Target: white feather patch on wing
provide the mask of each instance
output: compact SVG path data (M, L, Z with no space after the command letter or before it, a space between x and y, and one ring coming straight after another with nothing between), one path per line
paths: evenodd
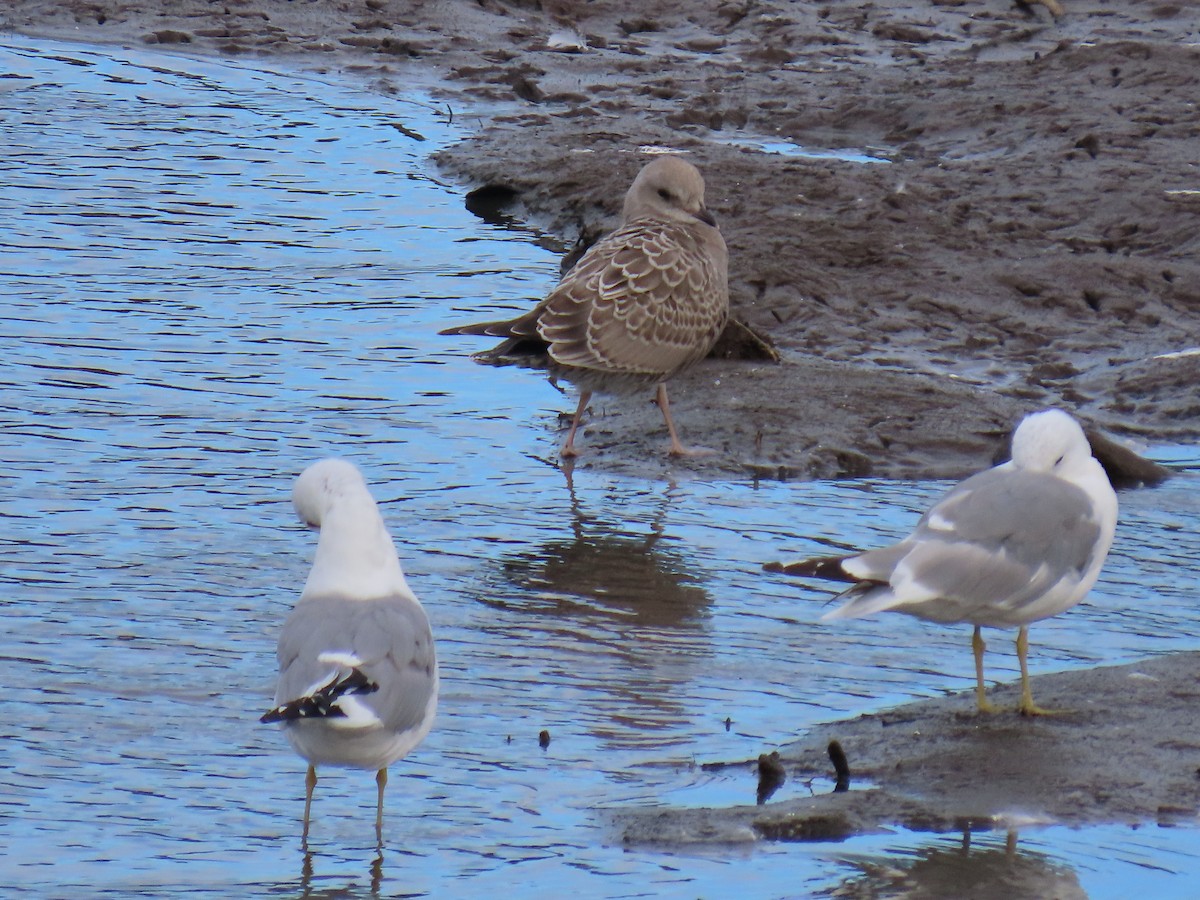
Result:
M932 530L943 532L952 532L956 529L953 521L942 516L935 508L930 514L926 522L927 527Z
M841 561L841 568L850 576L861 581L870 580L887 580L891 572L877 572L872 570L864 559L860 557L853 557Z
M329 664L341 666L348 668L355 668L363 665L363 661L353 653L340 651L327 651L321 653L318 657L318 661L325 664Z
M331 705L344 713L344 717L328 717L323 721L331 727L339 729L360 729L378 726L382 724L380 718L365 704L352 694L345 694Z
M304 690L297 699L311 697L330 686L339 677L339 672L334 670L321 680L314 683Z
M895 606L918 603L935 599L939 596L939 591L924 584L920 581L916 571L915 561L907 558L896 567L890 582L895 598Z

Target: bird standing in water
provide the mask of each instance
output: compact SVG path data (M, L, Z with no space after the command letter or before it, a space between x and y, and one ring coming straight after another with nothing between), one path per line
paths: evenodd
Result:
M425 738L433 723L437 703L438 675L432 632L423 607L407 585L393 543L363 477L355 465L340 459L325 459L307 468L295 482L292 496L295 510L303 522L320 530L314 562L301 596L284 624L277 650L280 671L274 707L260 718L263 723L282 722L291 745L308 763L303 833L306 841L318 764L375 770L378 789L376 835L382 841L383 798L388 766L405 756Z

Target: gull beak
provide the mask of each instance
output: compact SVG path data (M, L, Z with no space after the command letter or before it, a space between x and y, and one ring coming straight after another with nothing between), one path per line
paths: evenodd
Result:
M711 226L716 227L716 221L712 214L705 207L701 207L699 211L694 214L697 219Z

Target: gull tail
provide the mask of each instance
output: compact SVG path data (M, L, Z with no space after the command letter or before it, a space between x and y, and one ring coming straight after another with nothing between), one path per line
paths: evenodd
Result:
M864 617L880 611L895 608L897 604L897 599L892 588L888 583L868 580L858 582L842 593L833 598L830 602L846 601L837 607L821 616L822 621L839 619Z
M863 559L860 555L855 557L821 557L789 563L772 562L764 565L764 570L795 576L814 578L851 583L850 587L832 599L830 603L842 601L841 605L823 615L822 620L863 617L897 605L896 597L888 581L882 578L857 577L846 570L844 563L851 559L858 560Z
M347 674L314 692L271 709L260 717L260 722L267 723L294 721L300 719L314 718L345 717L346 713L340 708L334 705L340 697L350 694L369 694L378 690L380 685L370 680L360 669L352 668Z

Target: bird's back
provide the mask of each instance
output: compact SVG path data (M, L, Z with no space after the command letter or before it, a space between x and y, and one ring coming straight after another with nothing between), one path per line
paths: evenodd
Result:
M335 701L337 714L288 720L288 737L309 762L380 769L406 754L430 731L436 706L438 679L435 651L429 622L420 604L410 596L398 595L368 600L349 600L337 596L305 598L299 602L285 624L278 646L280 673L275 702L281 706L358 671L370 686L344 694Z
M690 223L644 219L625 224L592 247L537 309L537 333L548 343L550 355L558 365L653 380L663 380L704 358L718 339L728 316L727 254L718 229L700 222Z
M863 582L844 593L845 604L830 614L830 618L859 617L890 608L931 620L1001 626L1019 625L1057 614L1077 602L1093 584L1111 541L1111 524L1082 487L1054 475L1006 466L976 474L948 492L923 516L912 535L899 543L844 560L843 567Z

